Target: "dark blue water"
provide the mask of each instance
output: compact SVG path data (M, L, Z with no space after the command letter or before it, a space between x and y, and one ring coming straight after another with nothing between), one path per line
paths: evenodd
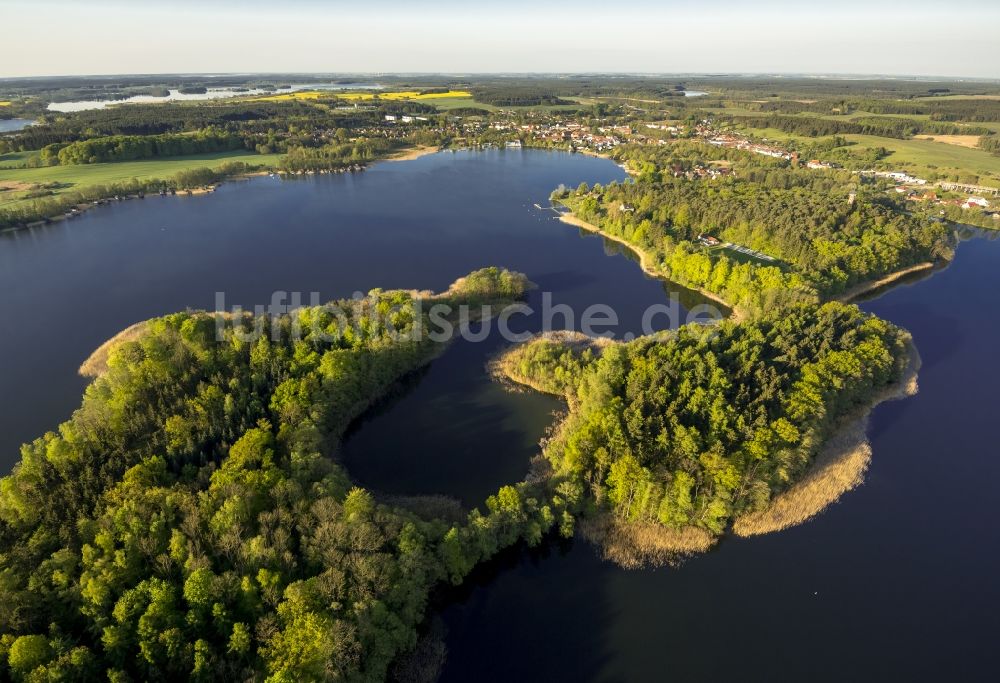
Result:
M541 291L551 291L554 303L567 303L578 311L597 301L615 307L624 330L638 331L643 309L666 298L664 283L643 276L631 260L536 208L559 183L620 181L625 175L610 161L560 153L499 151L434 155L411 161L378 164L365 173L283 181L265 178L225 185L212 196L141 199L99 208L69 222L0 236L0 299L6 320L0 342L0 449L4 471L17 461L19 444L57 426L79 403L84 381L75 374L80 363L103 341L131 323L186 308L215 308L217 292L224 292L226 305L269 305L274 291L301 292L304 303L316 291L321 302L377 287L444 289L458 277L483 266L498 265L522 271L540 286L528 303L540 308ZM344 453L357 480L392 493L446 493L476 504L501 484L521 479L558 402L540 395L510 395L486 376L484 364L505 342L495 334L483 343L457 342L395 401L403 408L389 431L377 414L358 430ZM541 320L524 321L535 330Z
M952 266L912 285L898 287L862 307L911 330L924 362L918 396L876 408L869 429L874 458L865 484L816 519L800 527L753 539L726 538L715 550L676 569L625 571L598 560L591 546L581 542L530 552L511 552L482 570L443 613L449 650L443 680L752 681L994 681L1000 668L1000 581L1000 527L996 519L1000 470L997 343L1000 338L1000 240L977 239L962 244Z

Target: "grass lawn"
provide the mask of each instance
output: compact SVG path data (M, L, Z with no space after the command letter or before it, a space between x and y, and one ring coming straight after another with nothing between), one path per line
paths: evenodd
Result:
M29 157L38 155L36 151L27 151L23 152L12 152L0 155L0 169L11 168L16 168L24 165Z
M215 168L225 163L238 161L253 165L269 166L277 163L281 155L277 154L263 155L239 151L126 162L28 168L11 168L3 166L13 154L0 156L0 187L5 186L12 189L0 190L0 208L19 202L30 185L45 183L60 183L59 187L55 190L57 194L88 186L109 184L136 179L168 178L181 171L197 168Z

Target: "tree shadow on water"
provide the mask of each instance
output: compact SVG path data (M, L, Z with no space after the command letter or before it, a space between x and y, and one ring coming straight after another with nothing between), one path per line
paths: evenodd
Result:
M440 681L518 681L541 680L557 681L612 680L602 674L610 659L606 626L613 621L613 608L602 587L608 565L601 562L587 543L550 537L534 549L520 543L473 570L461 586L440 588L433 597L430 614L444 623L447 654Z

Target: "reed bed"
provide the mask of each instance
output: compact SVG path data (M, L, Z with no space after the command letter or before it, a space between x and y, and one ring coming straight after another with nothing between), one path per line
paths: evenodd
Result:
M108 368L107 363L112 349L122 343L139 339L146 331L150 321L141 321L130 326L121 331L99 346L79 367L78 372L82 377L97 378L104 374Z
M587 540L599 547L602 558L627 569L637 569L666 566L675 566L689 556L708 551L718 539L704 529L691 526L675 529L654 523L632 522L621 521L611 513L602 513L595 517L583 520L579 524L580 533Z
M742 515L735 520L731 529L736 536L746 537L775 532L800 524L820 514L843 495L862 484L871 459L872 452L866 431L870 413L879 403L915 395L918 390L918 374L921 363L919 354L911 340L908 350L909 362L900 381L881 392L874 401L859 412L847 418L821 449L809 471L799 482L775 497L766 509Z

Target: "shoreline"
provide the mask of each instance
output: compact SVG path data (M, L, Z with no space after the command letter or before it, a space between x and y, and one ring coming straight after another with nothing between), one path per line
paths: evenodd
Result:
M397 154L383 159L376 160L375 163L382 161L396 162L413 160L425 156L439 152L442 149L438 146L418 146L407 150L404 150Z
M690 557L707 552L720 541L721 536L714 536L706 530L695 526L687 526L675 529L653 522L622 521L611 512L600 511L593 517L579 519L578 525L580 537L598 549L600 558L627 570L655 568L667 566L676 567Z
M867 430L872 412L882 403L912 397L919 392L918 375L923 360L911 338L907 346L908 361L899 380L878 392L869 403L842 417L839 424L823 442L814 459L798 482L773 498L766 510L742 514L734 520L731 529L733 536L745 538L776 532L803 524L821 514L845 495L862 484L872 458L872 450Z
M146 319L132 324L117 333L98 346L83 362L78 369L78 375L93 380L105 374L108 369L107 363L112 350L121 343L138 339L146 332L149 324L153 319Z
M283 175L311 175L346 172L353 169L347 168L334 171L320 170L313 170L296 173L281 172L274 167L258 167L253 170L220 179L208 185L188 188L175 188L173 193L166 196L200 196L213 193L222 185L232 182L247 180L276 173ZM0 229L1 234L39 227L75 218L105 202L115 201L115 194L69 206L55 213L24 224L17 224ZM384 161L408 161L441 151L441 147L431 146L418 146L414 148L405 149L393 156L375 159L359 167L362 168ZM119 201L123 201L158 196L150 192L141 197L137 194L131 194L120 197ZM170 182L170 180L151 178L149 182Z
M108 372L107 362L113 349L120 344L141 338L146 332L150 324L168 314L167 313L133 323L113 335L102 343L82 362L77 371L80 376L93 380ZM457 279L441 292L434 292L430 290L400 289L386 290L388 292L404 292L414 299L429 301L441 300L453 296L461 294L461 288L467 277L463 276ZM210 316L215 319L221 316L227 320L233 318L233 313L228 311L193 310L188 309L187 313ZM456 331L452 337L442 344L445 348L458 336ZM526 291L536 287L529 279L526 283ZM252 314L245 310L242 315L247 316Z
M691 525L676 529L649 522L623 522L608 510L598 510L594 515L577 515L576 523L578 536L594 547L601 559L625 569L637 569L679 565L684 559L709 551L721 538L703 529ZM525 481L541 482L550 478L552 468L544 452L550 443L563 437L574 416L575 394L571 391L562 391L524 376L517 369L514 357L519 349L537 339L546 339L563 343L586 345L592 348L601 348L620 343L602 338L594 339L582 334L568 331L558 331L537 336L531 340L510 347L491 360L488 366L491 377L513 391L524 390L557 397L566 403L568 410L550 426L547 435L540 444L541 449L532 459L533 465ZM538 474L542 470L534 464L539 461L548 466L546 473Z
M878 279L859 283L834 299L843 303L850 303L857 298L893 283L912 274L934 268L935 264L929 261L925 261L889 274Z
M624 342L604 337L591 337L580 332L568 330L556 330L532 335L530 339L516 343L503 349L488 361L487 368L489 375L512 391L517 391L521 388L556 397L571 407L577 401L574 392L567 392L522 375L516 368L515 356L519 350L534 342L543 340L583 349L591 349L601 353L605 348Z
M597 226L581 219L571 212L559 215L559 221L599 235L609 240L624 246L638 256L641 269L648 275L655 278L669 281L696 292L708 299L725 307L731 312L727 319L737 322L746 319L746 314L740 309L726 301L721 297L700 287L693 287L677 281L670 278L649 263L651 259L646 253L620 237L611 235L602 230Z

